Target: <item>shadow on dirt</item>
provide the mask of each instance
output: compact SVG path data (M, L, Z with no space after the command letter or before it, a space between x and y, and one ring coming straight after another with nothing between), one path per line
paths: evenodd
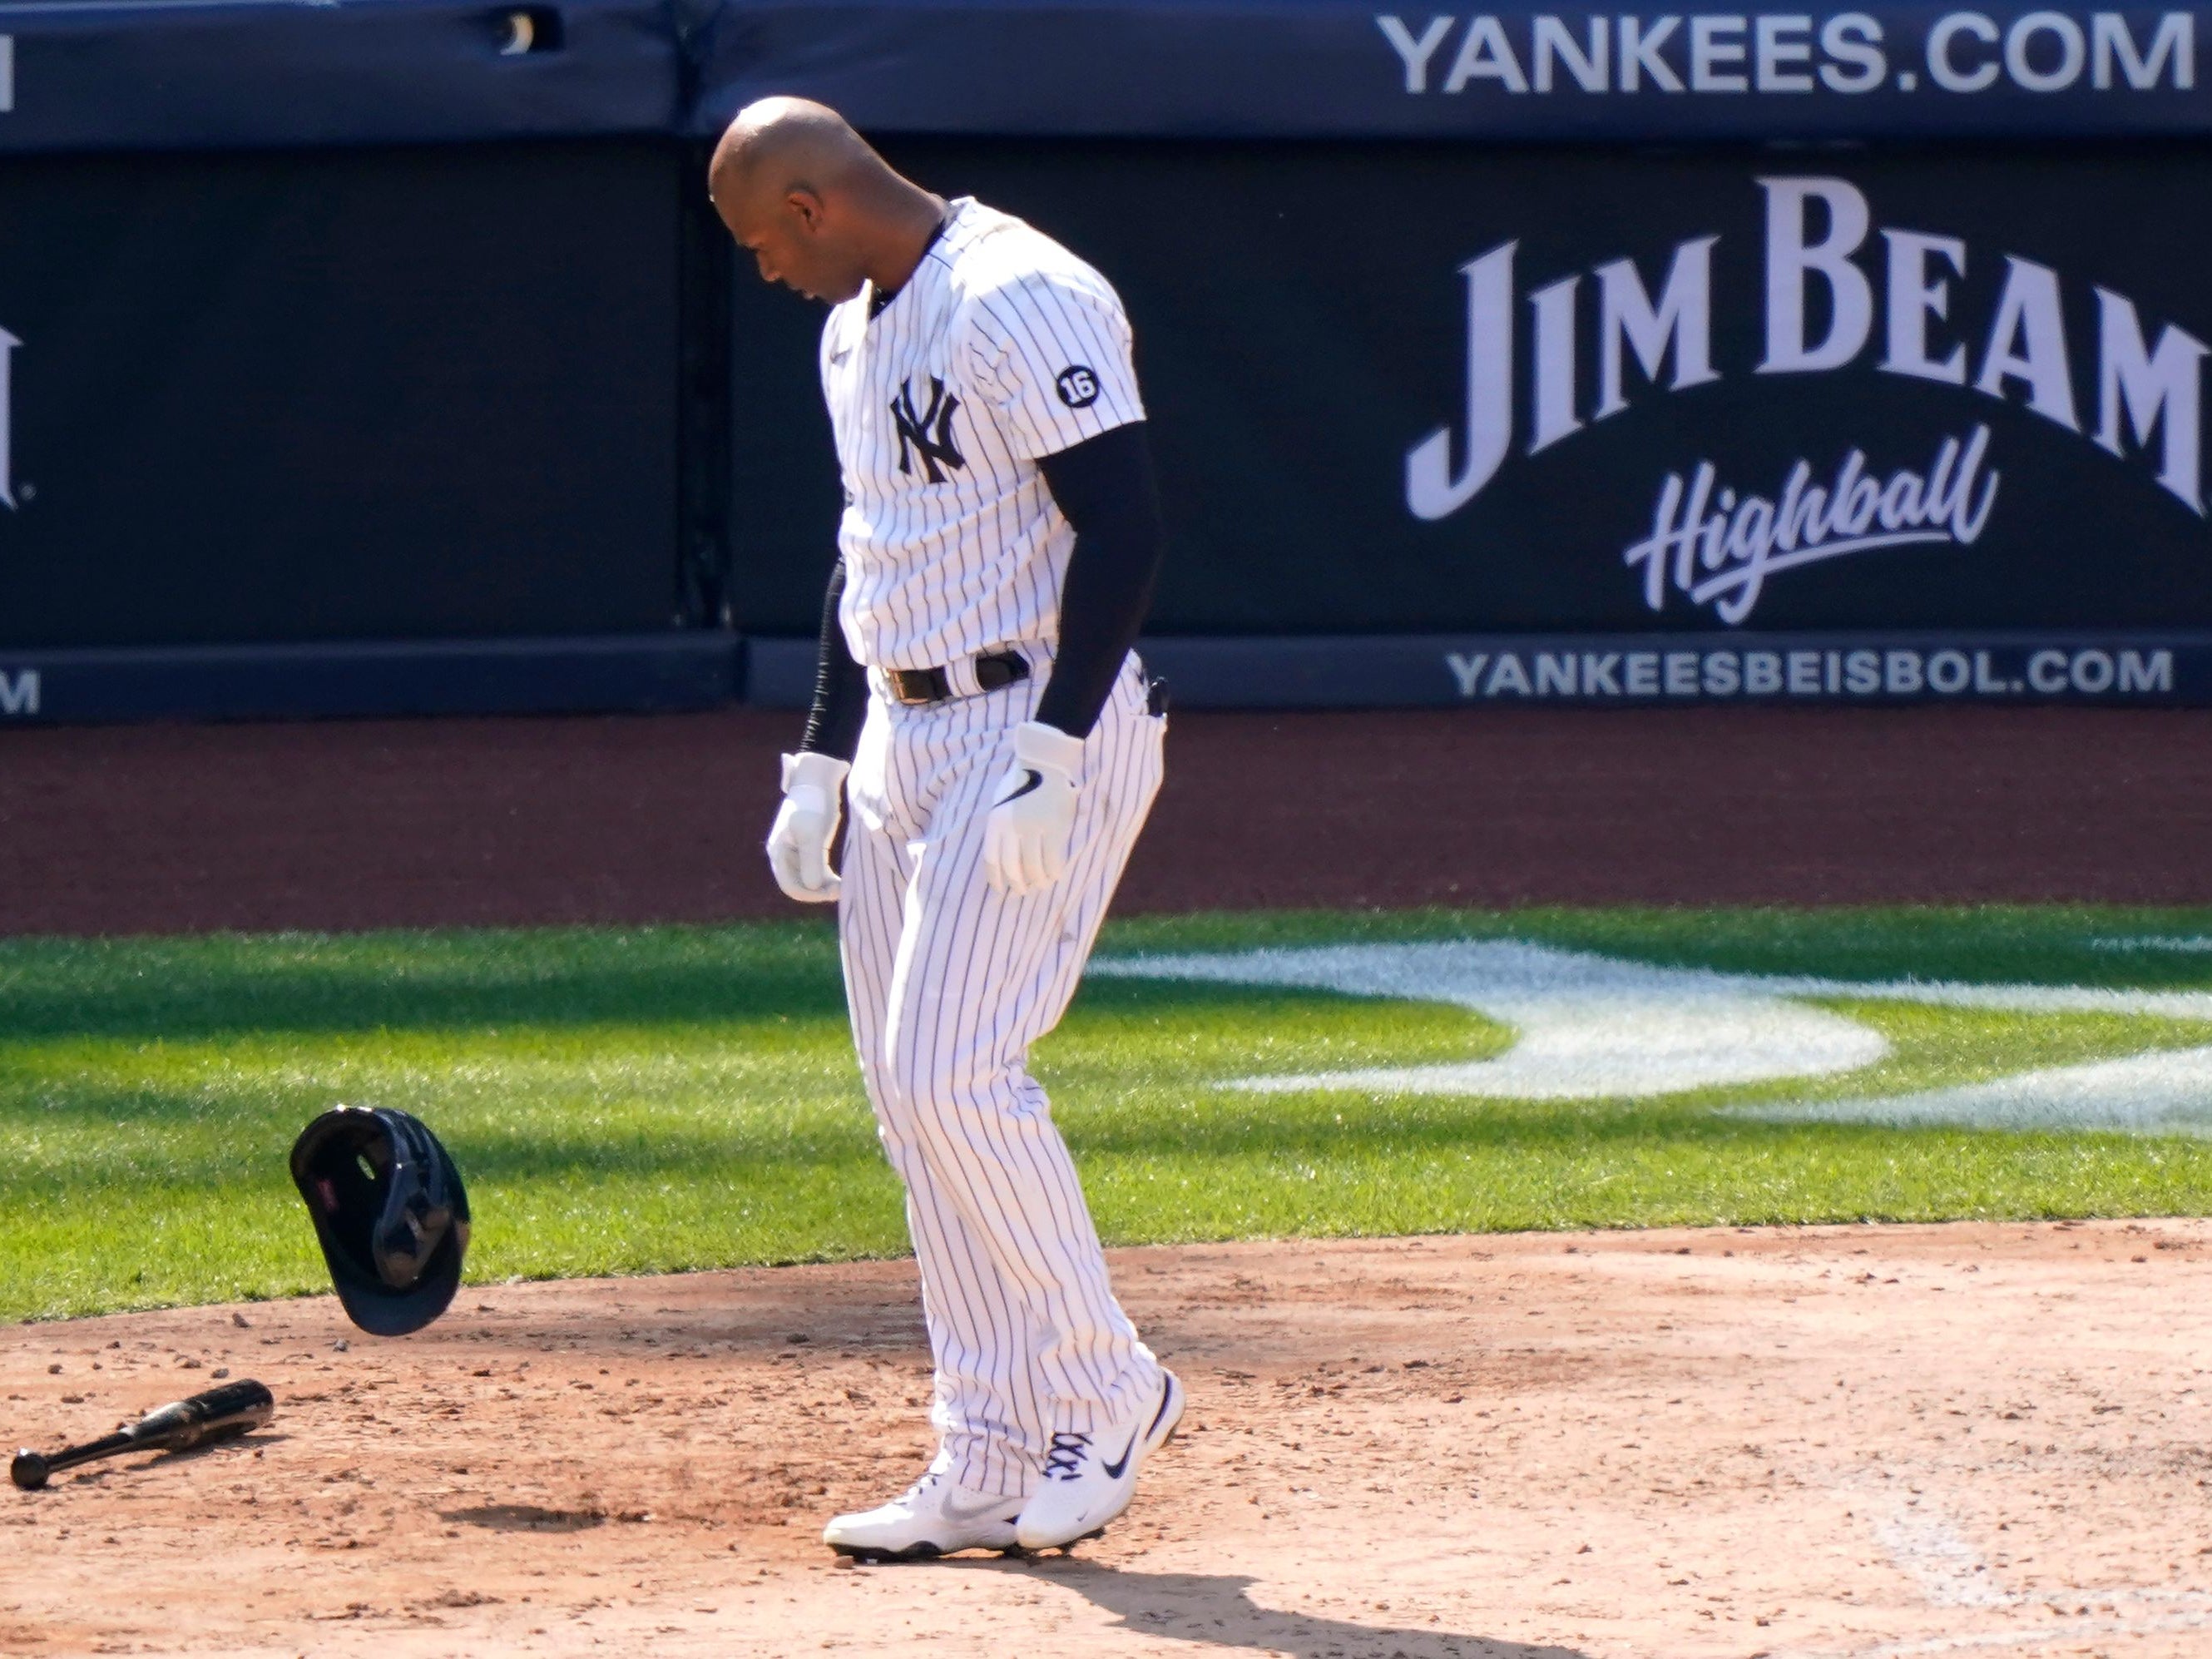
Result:
M217 1454L242 1449L256 1451L286 1442L293 1437L283 1432L261 1431L226 1436L205 1441L195 1446L163 1451L160 1455L149 1460L143 1467L150 1469L192 1462Z
M1250 1576L1125 1571L1085 1561L1054 1559L1042 1571L1009 1563L974 1563L979 1570L1032 1573L1076 1591L1120 1620L1121 1628L1152 1637L1203 1644L1215 1650L1239 1649L1305 1659L1588 1659L1581 1650L1425 1628L1410 1629L1363 1624L1265 1607L1249 1599Z
M497 1504L442 1511L440 1519L504 1532L574 1532L604 1526L609 1516L598 1510L558 1510L528 1504Z
M165 1450L141 1461L125 1462L121 1459L143 1455L137 1449L115 1455L115 1459L84 1466L71 1474L70 1484L100 1484L137 1473L148 1473L246 1449L258 1449L283 1443L291 1437L282 1433L256 1432L204 1443L190 1448Z

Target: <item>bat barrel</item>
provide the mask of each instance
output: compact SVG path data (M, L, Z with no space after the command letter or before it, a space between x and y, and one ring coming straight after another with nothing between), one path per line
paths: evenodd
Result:
M269 1389L258 1381L249 1379L228 1383L156 1409L124 1431L140 1449L179 1450L216 1440L235 1437L266 1423L273 1411L273 1399Z

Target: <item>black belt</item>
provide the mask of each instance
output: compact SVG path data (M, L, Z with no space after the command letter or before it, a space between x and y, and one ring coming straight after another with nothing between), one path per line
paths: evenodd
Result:
M945 666L920 669L884 669L884 674L891 699L905 707L925 707L952 699L957 694ZM987 693L1029 678L1031 672L1030 663L1019 653L1009 651L979 654L972 659L975 682L980 690Z

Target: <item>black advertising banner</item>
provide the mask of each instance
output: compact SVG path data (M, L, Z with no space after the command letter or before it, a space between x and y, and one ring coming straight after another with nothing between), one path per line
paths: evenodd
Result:
M868 131L1014 137L1575 139L2181 135L2212 132L2207 12L2178 4L1921 3L1888 0L1777 10L1620 9L1543 3L1461 10L1349 0L64 0L0 7L0 151L356 143L654 132L710 137L750 98L787 92L822 98Z
M568 0L488 4L477 0L65 0L0 6L0 152L356 144L676 132L684 121L684 73L675 8L659 0Z
M13 662L32 651L665 631L678 605L678 193L695 181L664 144L605 141L392 151L18 159L0 162L0 216L9 230L0 266L0 647Z
M1594 138L2162 134L2204 133L2212 112L2204 13L2193 8L1869 3L1800 10L1610 9L1542 3L1463 10L1341 0L727 0L687 34L698 64L692 131L712 135L750 98L792 92L826 100L872 131L1069 137Z
M0 7L0 151L376 143L651 132L711 137L750 98L788 92L823 99L868 131L1031 137L1578 138L2185 134L2212 131L2206 12L2184 4L1923 3L1890 0L1777 10L1623 9L1544 3L1460 10L1348 0L67 0Z
M977 146L914 144L900 158L936 188L972 191L1059 234L1115 280L1131 311L1175 539L1153 624L1160 635L1328 636L1340 641L1335 696L1350 701L1984 696L2194 697L2212 688L2197 634L2212 636L2203 400L2212 313L2212 147L1780 148L1655 151L1382 146L1066 146L1019 156ZM808 480L759 509L758 535L801 568L753 583L755 627L801 632L835 495L817 414L741 447L739 477ZM809 403L812 316L756 299L744 404ZM1651 663L1585 661L1561 639L1650 636Z

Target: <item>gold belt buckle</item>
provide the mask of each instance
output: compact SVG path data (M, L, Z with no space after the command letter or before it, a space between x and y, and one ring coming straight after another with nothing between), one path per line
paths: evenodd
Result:
M944 699L942 672L930 670L913 671L894 669L887 672L894 701L904 707L914 708L927 707Z

